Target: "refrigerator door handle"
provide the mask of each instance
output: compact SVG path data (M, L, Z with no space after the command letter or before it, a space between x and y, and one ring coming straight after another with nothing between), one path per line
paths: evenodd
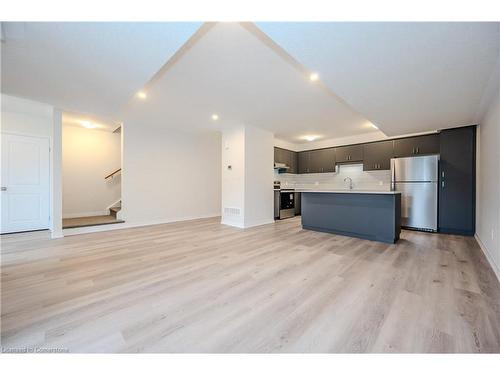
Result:
M395 174L395 160L393 159L391 159L391 190L394 191L395 191L395 181L396 183Z

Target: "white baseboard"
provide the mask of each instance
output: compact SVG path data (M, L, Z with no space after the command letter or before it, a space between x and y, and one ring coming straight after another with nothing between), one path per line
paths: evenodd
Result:
M243 223L235 221L228 220L223 218L221 221L221 224L226 225L227 225L239 228L244 229L253 227L263 225L275 223L275 219L266 219Z
M61 231L63 230L56 230L58 231L51 230L51 239L63 238L64 236L63 232Z
M165 219L147 221L137 222L127 222L125 218L125 223L110 224L77 228L69 228L63 230L63 236L67 236L90 233L107 231L139 227L172 223L186 221L202 219L215 218L220 217L220 213L211 214L202 216Z
M481 240L477 233L474 236L481 249L493 270L499 282L500 282L500 267L497 265L484 244Z
M72 213L68 214L63 214L63 219L76 218L82 217L97 216L108 215L110 214L109 210L102 210L98 211L88 212Z
M261 219L263 220L259 220L250 222L246 222L244 227L247 228L249 228L257 226L265 225L273 223L275 223L275 220L273 219Z
M242 229L246 228L242 225L244 224L238 221L234 221L222 218L221 220L221 224L230 226L235 227Z

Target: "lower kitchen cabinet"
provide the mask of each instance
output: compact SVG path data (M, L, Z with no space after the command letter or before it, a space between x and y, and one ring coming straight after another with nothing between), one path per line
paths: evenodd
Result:
M380 142L369 143L363 145L363 171L382 170L390 170L390 160L393 156L393 141L382 141Z
M295 192L294 195L294 201L295 215L301 215L301 193L299 192Z
M476 151L475 147L476 141L476 126L467 127L445 130L440 133L440 161L439 184L439 212L438 217L439 231L446 233L468 235L474 235L475 231L475 169Z

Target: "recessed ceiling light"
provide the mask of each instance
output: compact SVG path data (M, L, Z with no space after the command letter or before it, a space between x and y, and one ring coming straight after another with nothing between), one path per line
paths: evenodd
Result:
M318 73L312 72L314 73L311 73L309 77L312 82L313 80L313 82L318 80L319 78L319 77Z
M139 91L137 94L137 97L141 99L145 99L147 98L147 94L143 91Z
M308 136L304 136L304 140L305 139L308 141L313 141L319 138L319 136L315 135L306 135Z
M211 118L215 121L219 119L219 118L218 114L212 114Z
M94 124L89 121L83 120L78 122L84 127L90 129L96 128L98 126Z

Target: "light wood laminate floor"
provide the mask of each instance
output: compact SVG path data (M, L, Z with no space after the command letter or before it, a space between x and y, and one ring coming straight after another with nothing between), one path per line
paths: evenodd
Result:
M67 348L72 352L500 352L500 286L474 238L405 231L396 246L329 234L302 230L299 217L245 230L220 225L217 218L177 223L81 235L49 240L46 232L2 236L1 334L3 348L21 347Z

